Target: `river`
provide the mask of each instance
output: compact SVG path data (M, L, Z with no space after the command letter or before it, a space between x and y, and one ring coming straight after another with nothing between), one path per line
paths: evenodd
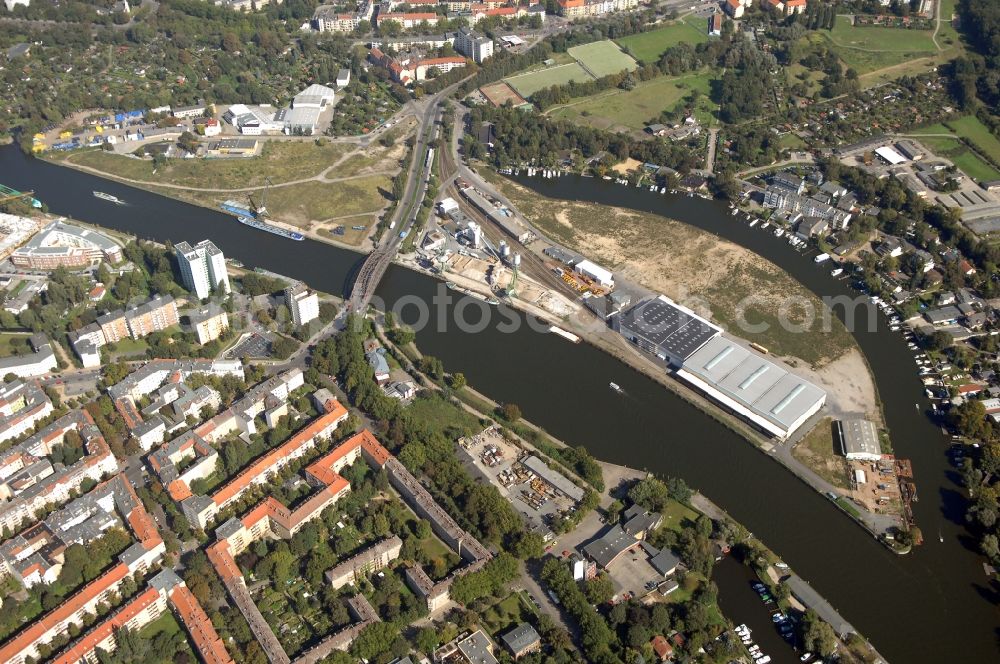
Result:
M499 402L517 402L526 416L563 440L586 446L595 456L611 462L684 478L748 527L816 588L892 662L994 661L998 658L996 596L961 526L964 503L946 459L943 435L913 407L927 408L912 360L900 336L886 330L856 335L877 377L897 453L912 459L920 495L915 515L929 542L906 558L892 554L823 498L741 438L645 376L587 344L574 345L552 334L539 334L522 325L519 331L503 333L492 324L474 336L449 325L441 331L430 325L416 335L422 352L439 357L450 371L463 371L472 385ZM161 241L213 239L231 258L299 278L324 291L341 293L360 255L315 241L291 242L242 226L228 216L23 156L15 146L0 148L0 183L22 190L30 189L54 212ZM563 178L529 183L547 195L590 200L655 211L718 233L778 263L819 295L850 294L846 286L774 238L734 222L723 205L699 199L656 195L591 179ZM429 302L441 284L430 278L393 265L376 293L389 304L411 295ZM116 195L129 203L120 207L92 197L95 188ZM607 386L613 379L626 393L617 396Z

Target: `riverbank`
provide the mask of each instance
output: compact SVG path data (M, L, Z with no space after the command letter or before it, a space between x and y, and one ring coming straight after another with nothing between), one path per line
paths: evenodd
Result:
M770 585L787 584L791 594L789 600L792 607L803 612L810 608L833 628L840 642L842 652L851 651L857 654L866 651L875 657L875 661L887 661L875 649L831 604L795 573L768 547L757 539L740 523L705 495L695 491L686 505L714 520L730 524L732 532L745 533L746 540L755 542L754 546L762 550L768 558L767 573L773 577L765 580ZM595 460L600 468L605 490L600 492L599 506L606 510L627 491L627 487L634 482L652 476L650 472L604 461ZM465 385L453 392L467 412L497 421L502 426L509 426L496 416L502 405L469 385ZM414 362L418 361L424 356L414 343L402 348L392 343L383 332L380 324L375 325L380 341L398 357ZM550 434L529 420L521 419L516 422L518 429L531 431L548 446L554 445L564 449L571 449L570 445ZM541 448L515 431L508 431L522 449L531 451L545 458L551 458L551 452ZM444 388L447 380L436 381L418 370L411 363L406 369L426 386L439 390ZM557 461L559 470L581 486L586 486L586 482L570 468ZM584 521L578 528L595 525ZM779 573L776 564L782 566Z
M335 143L324 138L308 142L265 141L261 155L249 157L173 159L158 168L152 160L92 150L37 156L47 162L216 211L223 200L232 199L249 206L248 195L265 204L270 212L268 222L319 241L343 248L365 251L372 249L372 233L379 219L391 203L388 192L405 156L405 146L401 141L386 147Z
M792 456L791 450L823 417L838 414L827 407L801 427L798 433L787 441L779 442L765 436L739 418L722 409L714 402L694 391L687 385L674 379L664 368L661 362L643 353L612 329L596 320L588 312L580 310L577 314L562 319L558 324L579 337L582 341L604 352L650 378L740 437L751 443L754 448L778 463L809 488L825 498L832 491L842 495L836 486L825 480ZM858 510L851 512L840 502L834 502L840 512L891 551L899 553L888 544L883 535L901 524L897 518ZM548 314L513 297L509 304L513 308L548 322ZM403 261L399 265L439 280L440 276L420 267L413 261ZM859 350L841 359L837 363L852 362L856 367L865 365ZM471 284L472 289L489 296L489 291L478 284Z
M837 488L828 484L785 451L795 444L797 436L782 444L766 437L737 417L720 408L717 404L672 378L659 362L645 355L605 324L574 303L569 303L574 313L561 316L554 311L514 297L509 303L514 309L547 321L553 321L590 344L649 377L710 417L778 462L817 493L824 495ZM803 362L795 362L809 377L823 385L834 398L829 399L825 412L835 417L863 413L881 423L880 412L869 410L876 401L873 384L860 351L852 347L819 369L801 366ZM697 245L727 244L726 253L745 257L751 253L717 237L708 235L679 222L662 220L673 228L672 233L682 233ZM838 505L844 514L881 542L881 536L893 523L865 512L853 513ZM442 281L446 279L424 268L410 255L397 256L397 264ZM465 287L486 296L491 295L487 285L462 279L456 275L447 275ZM787 275L771 263L768 272L779 277L791 287L797 284ZM804 435L815 422L804 425L799 435ZM337 245L357 252L359 247Z

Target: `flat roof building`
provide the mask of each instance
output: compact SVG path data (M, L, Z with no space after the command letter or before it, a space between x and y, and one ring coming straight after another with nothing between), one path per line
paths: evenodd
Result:
M108 236L96 231L57 220L47 225L26 244L12 252L10 259L16 267L41 270L52 270L59 267L76 268L96 267L102 260L113 264L123 261L122 248Z
M577 502L581 501L584 496L584 490L579 487L563 475L552 469L543 461L539 458L533 455L529 455L521 462L524 466L564 495Z
M875 149L875 154L884 161L890 165L894 166L908 161L903 155L899 154L896 150L889 146L883 146Z
M878 461L882 456L877 429L874 423L865 419L856 418L852 419L840 420L837 424L838 437L841 451L848 460L855 460Z
M205 239L192 247L188 242L182 242L174 246L184 284L186 288L196 294L199 299L205 299L215 291L227 294L231 292L227 269L223 252L210 240Z
M574 271L596 282L600 285L609 288L613 288L614 284L613 273L589 260L585 259L578 262L574 267Z
M678 377L763 431L783 441L825 405L826 395L824 390L780 366L725 337L718 336L710 340L688 358L677 372Z
M671 366L678 367L696 351L712 339L721 334L722 329L661 294L656 298L639 303L622 314L618 320L619 331L627 339L645 351L655 355Z

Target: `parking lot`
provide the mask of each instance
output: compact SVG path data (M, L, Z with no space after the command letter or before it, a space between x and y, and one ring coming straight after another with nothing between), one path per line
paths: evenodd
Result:
M640 547L619 557L607 570L614 584L616 593L620 599L626 593L641 598L647 594L659 583L665 579L651 566L646 552Z
M225 359L239 359L244 357L248 357L256 359L264 359L269 358L272 344L267 338L257 333L253 333L228 350L224 354Z

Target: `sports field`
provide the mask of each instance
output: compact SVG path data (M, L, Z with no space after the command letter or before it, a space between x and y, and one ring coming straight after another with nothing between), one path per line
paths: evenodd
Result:
M665 50L682 42L696 44L708 40L707 25L704 20L698 18L699 26L691 19L696 17L689 18L654 30L633 35L617 40L617 43L629 52L642 63L656 62Z
M509 102L515 107L525 103L525 100L518 94L506 83L502 81L501 82L480 87L481 93L495 106L499 107Z
M558 65L528 73L514 76L503 79L522 96L526 98L538 91L556 85L565 85L572 81L585 82L595 78L574 61L570 64Z
M623 51L613 42L609 40L604 40L569 48L567 52L585 69L589 71L595 78L600 78L626 70L631 71L635 70L638 66L634 59Z
M632 130L642 130L649 122L656 122L662 110L672 110L687 103L683 100L695 90L701 93L695 105L695 115L704 125L710 122L713 105L708 96L713 75L709 72L675 78L659 77L640 83L630 91L617 89L600 93L551 110L549 115L554 118L571 120L597 129Z

